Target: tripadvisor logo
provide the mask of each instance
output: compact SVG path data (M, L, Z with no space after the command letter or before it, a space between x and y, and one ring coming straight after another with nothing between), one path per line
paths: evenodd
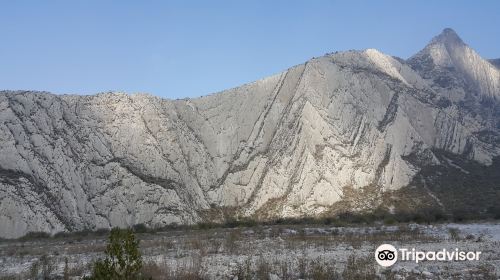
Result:
M397 253L398 253L395 247L389 244L382 244L376 249L375 254L375 258L378 264L384 267L388 267L393 265L397 260Z
M393 245L387 244L382 244L375 250L375 258L378 264L384 267L389 267L396 263L398 260L403 261L411 261L417 263L424 261L478 261L482 252L479 251L462 251L456 248L454 250L442 249L438 251L421 251L414 248L411 249L403 248L396 249Z

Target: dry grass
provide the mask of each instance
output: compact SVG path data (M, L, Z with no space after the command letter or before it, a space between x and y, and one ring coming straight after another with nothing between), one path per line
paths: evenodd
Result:
M300 229L297 234L291 234L281 235L281 238L284 239L286 248L291 250L299 248L311 248L309 247L322 248L325 250L344 244L348 244L355 249L359 249L365 244L370 245L374 245L386 242L429 242L429 243L442 241L433 236L427 235L422 232L417 228L411 228L406 225L401 225L395 231L379 230L369 233L359 234L341 233L335 230L325 233L317 233L305 234Z
M376 279L374 258L370 257L358 257L352 254L348 259L347 263L344 270L342 274L343 279L348 280L369 280Z
M339 272L335 266L335 264L327 261L320 258L316 259L308 259L304 256L300 257L295 261L289 260L271 260L261 256L256 259L247 258L244 262L240 263L234 275L240 279L258 280L263 279L275 279L276 276L283 280L300 279L325 280L334 280L341 279L344 274L348 277L353 274L349 271ZM362 264L366 267L365 271L372 271L368 269L371 263ZM362 262L357 261L356 265L360 265ZM359 260L365 261L366 259L360 258ZM355 278L344 278L347 279L357 279Z
M231 254L235 254L238 250L239 246L238 243L241 238L242 238L240 229L234 229L236 230L231 230L227 235L224 245L226 252L227 253Z
M174 269L170 267L167 263L158 264L154 262L148 262L143 265L141 272L142 276L146 279L163 280L199 280L204 279L201 268L198 262L193 261L191 262L186 262L181 264Z
M278 277L283 280L298 279L374 279L376 264L371 256L353 255L348 258L346 254L335 255L338 247L358 249L358 254L365 254L367 249L383 242L412 242L433 243L443 241L426 234L417 227L402 224L398 226L386 227L343 228L297 225L260 226L249 229L236 228L226 229L189 230L174 232L150 234L139 234L141 252L146 259L141 273L147 278L156 279L206 279L214 265L219 266L230 274L229 278L246 279L274 279ZM0 257L9 258L25 258L34 254L39 261L33 263L31 270L26 272L21 278L14 276L6 276L0 279L25 279L35 275L41 278L45 274L53 274L55 264L61 265L66 257L72 260L67 267L67 275L71 277L81 276L91 270L86 264L78 265L79 254L93 253L92 257L96 257L96 252L104 250L103 241L89 239L78 243L59 240L46 239L38 242L0 244ZM465 279L495 279L495 272L490 265L473 268ZM385 279L395 279L402 276L406 279L419 279L423 276L410 272L404 275L386 270L381 277ZM60 255L42 259L42 252L52 252L60 249ZM443 274L443 279L454 278L452 274L448 275ZM318 252L323 253L324 258L316 258ZM447 231L443 231L453 237L453 231ZM465 240L474 241L475 236Z

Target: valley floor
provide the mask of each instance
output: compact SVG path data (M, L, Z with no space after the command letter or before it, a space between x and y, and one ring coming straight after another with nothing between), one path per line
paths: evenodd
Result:
M143 273L157 279L377 279L497 279L500 272L500 223L447 224L430 225L405 224L395 225L337 227L316 225L282 225L227 229L185 230L138 234L144 262ZM33 279L41 275L51 279L63 279L64 272L71 279L79 279L90 272L93 261L102 256L106 243L106 236L46 238L37 240L0 242L0 279ZM383 268L375 262L374 251L382 243L389 243L396 247L413 248L424 251L446 249L451 250L482 251L480 261L426 261L418 263L400 260L390 268Z

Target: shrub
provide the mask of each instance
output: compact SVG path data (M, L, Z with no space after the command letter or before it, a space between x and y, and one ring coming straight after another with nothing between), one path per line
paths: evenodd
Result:
M449 228L448 231L449 231L450 239L451 239L456 242L460 240L460 236L459 231L457 228Z
M99 236L106 235L110 233L110 230L107 228L98 228L95 232L95 234Z
M55 265L53 261L50 257L46 255L42 255L38 261L36 261L31 265L29 274L30 278L37 279L41 278L42 279L49 279L55 268Z
M130 229L124 230L115 228L110 231L109 242L105 250L106 258L103 260L99 260L94 264L94 268L91 277L87 279L103 280L105 279L114 280L123 279L127 280L136 279L140 279L139 271L142 269L142 258L138 248L139 243Z
M132 227L133 231L136 233L147 233L148 231L148 229L146 225L142 223L138 224L137 224Z
M386 217L384 220L384 224L387 225L393 225L397 223L397 221L392 217Z

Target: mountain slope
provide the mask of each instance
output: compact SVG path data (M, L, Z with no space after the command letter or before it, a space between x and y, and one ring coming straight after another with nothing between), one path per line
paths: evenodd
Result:
M500 59L498 58L496 59L489 59L488 61L498 69L500 69Z
M188 224L221 218L219 210L230 210L233 215L262 219L324 215L352 211L370 211L384 203L384 195L418 185L415 180L427 166L451 166L441 156L440 150L483 165L490 165L500 153L499 71L462 42L454 32L447 29L418 54L404 62L374 50L341 52L314 59L274 76L216 94L195 99L167 100L147 95L132 95L109 93L92 96L61 96L38 92L0 92L0 237L17 237L29 231L69 231L143 223L153 227L176 223ZM388 209L396 202L389 202ZM440 200L434 194L431 199Z

